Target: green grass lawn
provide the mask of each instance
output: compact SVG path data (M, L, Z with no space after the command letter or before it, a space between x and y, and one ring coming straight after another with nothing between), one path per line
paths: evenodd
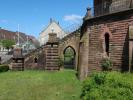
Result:
M10 72L0 73L0 100L80 100L81 86L81 82L78 80L77 79L75 75L75 71L67 70L64 71L54 72L36 71L32 71L16 72Z

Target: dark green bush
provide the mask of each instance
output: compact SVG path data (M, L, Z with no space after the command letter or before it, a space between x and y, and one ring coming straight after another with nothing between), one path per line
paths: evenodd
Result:
M9 70L9 66L7 65L0 65L0 72L5 72Z
M94 79L97 85L98 84L99 85L104 84L105 78L105 74L103 73L99 73L94 75Z
M124 74L117 72L103 72L99 73L96 73L87 78L83 83L83 85L81 97L82 100L132 100L133 96L133 75L128 73L122 73Z

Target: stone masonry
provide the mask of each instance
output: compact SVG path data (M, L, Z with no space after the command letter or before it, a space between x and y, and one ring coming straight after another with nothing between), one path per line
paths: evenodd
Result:
M88 65L86 65L88 68L88 73L93 71L95 70L100 71L101 69L101 61L104 57L108 57L112 60L113 64L113 70L124 71L128 71L129 69L129 26L133 26L133 9L129 9L131 10L122 11L115 13L104 15L104 16L85 18L81 30L81 39L84 37L85 33L88 33L89 38L88 39L88 45L89 43L88 50ZM108 34L109 36L109 40L108 53L106 50L105 35ZM85 72L80 72L83 73ZM89 33L88 31L89 29Z
M59 58L58 49L58 45L57 34L55 33L50 33L49 36L49 40L46 45L45 51L46 57L46 63L45 70L59 70L60 69L58 65Z

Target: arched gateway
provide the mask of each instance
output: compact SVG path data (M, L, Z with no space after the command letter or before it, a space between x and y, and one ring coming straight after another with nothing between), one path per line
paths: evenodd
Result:
M73 47L69 46L65 48L63 52L64 56L64 68L69 69L74 69L76 65L75 66L76 62L76 53Z

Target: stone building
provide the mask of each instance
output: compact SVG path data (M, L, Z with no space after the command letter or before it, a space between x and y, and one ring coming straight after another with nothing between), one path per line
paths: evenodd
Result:
M59 24L60 23L58 23L55 21L51 19L50 18L50 23L49 24L40 34L39 41L41 46L42 45L46 44L47 41L48 43L48 39L49 35L48 34L52 32L53 34L53 32L56 33L57 33L57 37L60 38L65 35L65 32L64 31Z
M130 36L131 33L129 33L131 25L132 27L133 25L133 0L94 0L94 4L93 8L87 8L87 12L85 17L84 18L83 24L81 30L80 53L79 51L79 70L81 80L91 72L95 70L101 71L101 62L103 58L107 57L111 59L113 63L113 70L124 71L132 70L133 69L130 65L129 67L129 50L131 50L133 48L129 49Z

